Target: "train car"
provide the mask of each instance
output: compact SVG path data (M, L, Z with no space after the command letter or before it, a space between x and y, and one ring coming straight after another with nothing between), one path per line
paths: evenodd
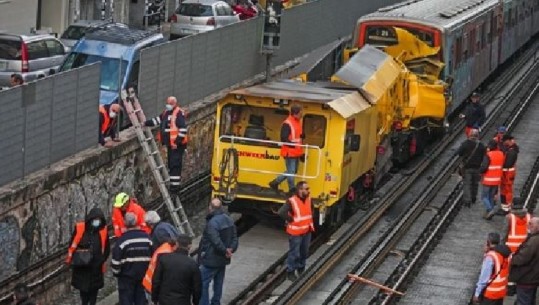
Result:
M445 103L442 90L435 91L421 87L418 81L408 78L409 72L391 56L373 47L365 47L351 60L339 70L337 75L348 84L328 82L304 82L297 80L276 81L236 90L218 102L212 166L212 178L213 194L230 203L230 210L257 215L275 212L286 199L289 191L284 181L278 193L269 187L269 182L285 171L285 165L279 149L284 143L280 141L280 126L288 115L291 105L297 104L303 107L304 146L306 161L299 166L298 173L294 176L295 182L304 180L309 183L312 197L318 214L317 224L334 223L340 220L347 203L354 203L365 190L372 189L379 177L389 169L392 152L384 148L384 144L390 141L388 130L394 129L396 120L410 118L416 97L428 91L434 103L441 98L441 109L437 109L443 117ZM409 83L410 91L405 88L404 83Z
M354 30L353 45L358 48L368 44L384 47L398 43L394 28L401 28L412 33L430 46L440 48L439 58L445 65L440 78L445 80L450 79L452 84L451 92L453 103L450 112L458 107L498 67L511 56L539 31L538 13L539 5L538 0L511 0L507 1L489 0L410 0L380 9L359 19Z

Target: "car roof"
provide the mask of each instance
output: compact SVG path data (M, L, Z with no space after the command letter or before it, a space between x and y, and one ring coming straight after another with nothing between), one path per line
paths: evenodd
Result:
M133 45L141 41L163 35L156 33L152 31L148 31L130 28L122 26L118 26L114 24L112 24L106 27L97 27L88 31L82 39L85 41L101 41L120 44L123 45Z
M226 5L226 2L218 0L185 0L187 1L183 1L182 4L197 4L208 5L212 5L218 3L225 3Z
M0 38L6 38L17 39L25 41L34 41L46 39L53 39L57 40L53 35L47 34L22 34L4 33L0 33Z

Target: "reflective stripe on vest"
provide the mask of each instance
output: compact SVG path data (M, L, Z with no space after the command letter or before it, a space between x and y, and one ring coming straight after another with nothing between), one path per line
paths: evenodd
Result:
M145 288L147 292L151 293L152 291L152 281L154 272L157 265L157 261L158 257L160 254L171 253L173 250L170 244L168 243L163 243L154 253L151 259L144 277L142 283L143 287Z
M494 263L494 269L491 279L492 280L485 290L484 297L493 300L498 300L505 297L508 280L509 268L509 264L507 259L500 254L496 252L491 250L485 255L491 257ZM495 275L496 277L492 279Z
M490 163L487 171L483 175L482 184L489 186L495 186L500 185L501 181L502 173L502 169L504 161L504 156L503 152L499 151L489 151L487 154L490 160Z
M111 120L109 116L109 113L106 111L104 106L100 104L99 108L99 112L103 115L104 119L102 124L100 127L101 133L104 134L109 129Z
M85 231L85 222L78 222L75 227L75 235L71 244L68 249L68 253L66 259L66 264L70 264L72 260L72 257L80 242L81 241ZM101 243L101 250L104 254L107 240L108 237L106 225L99 231ZM102 266L102 272L105 272L105 263Z
M142 230L149 234L151 233L151 230L144 221L145 211L139 204L138 206L136 199L130 198L129 205L125 213L130 212L136 215L137 219L137 224L140 228ZM112 222L114 229L114 233L116 237L120 237L126 231L126 227L124 221L124 216L120 208L113 208L112 215Z
M507 172L514 172L515 171L515 167L511 167L513 168L506 168L502 169L502 171Z
M303 202L295 195L289 199L291 208L291 212L292 222L287 224L287 233L291 235L296 236L302 235L314 230L314 226L312 216L311 200L309 197Z
M288 139L288 143L293 143L302 144L301 133L302 135L302 129L301 122L297 119L290 115L283 123L288 125L290 129L290 133ZM281 149L281 157L300 157L303 153L303 149L301 146L293 145L282 144Z
M527 233L528 223L531 217L528 213L525 218L525 224L517 225L517 216L513 214L509 214L510 218L510 229L508 230L508 234L506 244L510 249L512 253L516 252L519 246L524 242L527 237Z
M175 145L177 137L183 138L181 144L185 145L188 141L187 134L187 128L178 128L176 125L176 119L179 113L181 112L182 116L186 117L186 114L184 110L183 110L179 107L175 107L170 118L170 128L168 131L170 134L170 146ZM166 128L165 131L167 131Z

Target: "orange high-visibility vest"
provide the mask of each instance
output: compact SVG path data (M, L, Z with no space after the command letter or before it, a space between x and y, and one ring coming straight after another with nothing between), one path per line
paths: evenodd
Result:
M299 145L290 145L284 144L281 146L281 150L280 155L283 157L299 157L303 155L303 149L300 145L302 144L301 134L302 136L302 126L300 121L291 115L282 123L284 124L288 124L290 128L290 133L288 138L288 142L297 144Z
M151 233L151 229L146 225L144 218L146 212L141 206L137 204L135 198L130 198L130 202L126 212L134 213L137 218L137 224L140 228L142 230L149 234ZM124 217L120 208L113 208L112 217L112 222L115 236L119 237L126 231L126 227L124 223Z
M510 218L508 234L506 244L510 249L512 253L515 253L519 246L524 242L527 237L527 230L529 221L532 216L528 213L524 218L520 218L515 215L511 213L509 216Z
M175 107L172 113L170 120L170 130L169 128L170 136L170 146L175 145L177 137L180 135L184 136L183 137L181 144L186 145L188 141L187 134L187 128L178 128L176 125L176 119L180 111L182 116L186 117L186 114L184 110L183 110L179 107Z
M485 255L491 257L494 263L494 270L491 279L494 278L489 285L485 289L484 297L493 300L497 300L505 297L508 280L509 268L509 264L508 259L503 257L502 255L495 251L491 250Z
M290 215L293 219L293 221L288 223L286 228L287 233L291 235L296 236L302 235L314 230L314 227L312 215L311 200L309 196L304 202L298 197L295 195L288 199L292 210L291 211Z
M75 235L71 244L68 249L68 253L66 259L66 264L70 264L72 260L72 257L79 244L82 239L83 235L85 231L85 222L78 222L75 227ZM107 227L105 226L99 231L101 243L101 250L104 254L107 240L108 236L107 231ZM102 264L102 272L105 273L105 264Z
M149 294L150 293L152 292L152 282L153 276L155 269L157 266L157 260L159 255L173 252L172 246L167 242L165 242L155 251L151 259L144 277L142 283L143 286Z
M109 129L111 121L109 114L105 109L103 105L99 105L99 112L103 115L104 119L102 124L100 127L101 133L104 134Z
M503 152L497 150L495 151L490 151L486 154L490 157L490 163L487 171L483 175L482 184L489 186L496 186L500 185L502 176L502 169L504 161L504 156Z

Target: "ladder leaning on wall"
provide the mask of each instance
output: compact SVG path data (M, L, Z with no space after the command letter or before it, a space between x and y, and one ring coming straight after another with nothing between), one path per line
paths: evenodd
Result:
M171 216L173 222L180 232L188 235L194 237L193 231L179 197L177 194L171 195L168 190L167 186L170 181L170 177L152 132L150 128L145 126L146 119L141 106L133 89L129 89L129 92L122 90L122 95L123 105L134 128L138 139L143 149L145 155L149 163L154 178L158 186L165 204Z

